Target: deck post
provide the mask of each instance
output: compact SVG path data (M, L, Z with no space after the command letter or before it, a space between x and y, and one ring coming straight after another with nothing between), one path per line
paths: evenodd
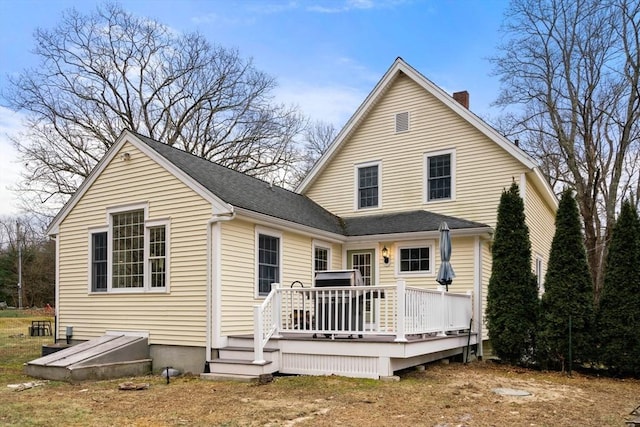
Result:
M282 318L281 314L282 310L282 293L278 291L281 287L281 283L272 283L271 287L271 291L274 292L274 302L272 306L272 312L273 326L276 328L272 336L275 338L281 338L280 332L282 328Z
M447 322L446 320L448 315L449 309L446 304L447 303L445 289L441 286L439 286L440 291L441 295L441 302L442 316L441 320L442 324L441 327L441 331L436 335L441 336L446 336L446 326Z
M397 328L395 342L407 342L405 334L405 322L406 300L406 284L404 280L398 280L397 285Z
M265 363L264 358L262 342L263 332L263 325L261 309L261 305L254 305L253 312L254 310L254 357L253 364L261 364Z

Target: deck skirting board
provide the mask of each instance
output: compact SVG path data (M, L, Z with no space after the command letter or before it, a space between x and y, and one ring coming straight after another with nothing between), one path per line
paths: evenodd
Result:
M293 353L283 353L281 356L281 365L280 372L287 374L312 375L335 375L359 378L366 378L377 379L381 376L378 371L379 365L378 357L355 356L333 355L324 355Z

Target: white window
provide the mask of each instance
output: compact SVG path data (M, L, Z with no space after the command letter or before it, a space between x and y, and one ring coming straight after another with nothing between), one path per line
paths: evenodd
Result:
M313 245L314 267L314 271L324 271L330 269L331 261L331 250L329 244L322 243L318 243L314 242Z
M257 263L256 267L257 275L257 296L265 296L269 294L273 283L280 283L281 271L281 236L277 233L266 231L257 231L256 240Z
M107 290L107 236L107 231L106 230L95 230L90 233L90 243L91 247L90 252L90 277L91 291L94 292L106 292Z
M412 244L410 243L398 245L396 254L397 264L396 270L398 275L429 275L433 274L434 256L434 247L433 242L427 242L427 245L420 241L420 244L416 243Z
M357 191L356 194L356 208L358 209L377 208L381 206L381 187L380 183L381 169L379 162L375 162L358 165L356 167L355 179L356 183L355 187Z
M430 153L425 154L425 178L426 196L425 198L427 202L455 199L455 150Z
M539 295L544 294L544 268L543 259L541 255L536 255L535 262L535 273L538 286Z
M106 216L110 227L90 230L89 237L89 287L91 292L126 292L167 291L169 240L169 220L148 221L146 204L131 206L127 208L109 209Z

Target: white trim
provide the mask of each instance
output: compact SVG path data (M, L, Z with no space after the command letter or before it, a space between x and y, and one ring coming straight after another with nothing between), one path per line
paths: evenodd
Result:
M473 313L474 322L473 326L477 335L477 356L481 358L483 353L482 348L482 331L484 322L483 309L483 293L482 270L482 264L483 260L482 255L482 246L483 240L477 235L474 239L474 259L475 263L474 268L474 315Z
M435 240L415 240L413 241L404 241L396 242L394 252L396 261L395 264L395 278L406 277L431 277L435 276ZM424 271L401 271L401 254L400 256L401 249L414 249L416 248L428 248L429 252L429 270Z
M87 253L88 253L87 262L88 266L87 271L87 279L88 287L87 292L90 294L103 294L108 293L108 286L109 278L108 274L109 254L108 256L109 248L109 231L108 233L109 227L107 226L102 226L98 227L88 227L88 236ZM100 233L106 233L107 233L107 278L107 288L103 291L94 291L93 288L93 244L92 235Z
M87 291L89 295L128 294L170 294L171 255L171 218L148 218L149 202L138 202L106 207L106 224L99 226L91 226L87 228L87 280L88 286ZM143 286L134 288L113 288L112 284L113 280L113 227L112 218L114 214L129 212L143 210L144 235L143 240L144 244L143 253ZM150 237L150 227L165 226L165 287L152 288L150 282L150 266L149 259ZM107 291L93 291L92 274L92 235L101 232L107 232Z
M352 245L361 242L388 241L395 241L421 239L435 239L439 237L440 233L436 230L432 231L412 232L398 233L382 234L358 236L349 236L344 244ZM493 228L486 226L488 227L461 229L452 229L450 233L451 237L472 236L480 235L489 236L493 233Z
M139 293L143 293L147 292L145 278L147 274L146 255L143 263L143 287L131 288L113 288L112 284L113 280L113 223L112 218L114 214L118 214L140 210L143 210L143 221L146 221L148 217L148 202L142 202L116 206L106 208L106 213L108 226L107 237L107 291L98 294L116 294ZM143 254L146 253L146 236L147 232L145 226L144 235L144 246Z
M354 211L367 211L378 210L382 209L383 205L382 200L382 177L383 173L381 160L377 160L373 161L370 161L354 164ZM372 167L376 166L378 170L378 204L375 206L364 207L360 207L359 188L359 170L362 168Z
M536 279L538 287L538 293L540 297L544 294L545 290L544 285L544 279L546 271L545 270L545 261L543 256L539 253L535 253L534 260L534 274L536 275Z
M313 264L312 266L315 271L315 252L316 248L319 248L327 250L327 269L332 271L332 244L330 243L314 239L312 241L312 249L311 256Z
M144 212L144 220L146 221L148 217L148 207L149 203L147 201L143 202L132 203L120 205L111 206L106 208L106 222L111 229L112 225L111 220L113 214L118 214L120 213L141 210L145 211Z
M254 297L257 299L264 299L267 295L260 295L259 288L259 236L263 235L271 237L278 238L278 276L275 283L281 283L282 279L283 259L283 233L278 230L257 226L255 228L254 253Z
M129 143L146 155L210 203L211 203L213 213L223 214L232 212L232 207L204 187L142 141L133 133L128 130L124 130L118 138L96 165L69 200L57 214L46 231L47 235L54 235L58 234L60 225L83 196L126 143Z
M520 177L519 188L520 195L524 203L526 203L527 195L527 182L526 175L525 173L521 173Z
M423 204L429 204L445 202L451 202L456 200L456 148L426 152L423 155ZM441 155L450 155L451 191L449 198L445 198L429 200L429 157L443 156Z
M55 291L54 298L55 310L55 314L57 321L55 325L54 342L57 342L59 334L58 335L58 330L60 319L60 309L59 307L60 301L60 240L58 234L52 237L55 241L55 285L54 283Z
M298 186L296 191L303 193L307 190L338 151L340 147L365 118L368 112L379 100L399 75L404 74L477 129L483 134L506 151L528 169L533 170L537 166L534 159L469 110L454 100L452 96L429 80L408 64L401 58L397 58L338 134L323 156L319 159L305 178Z
M171 232L171 223L170 219L156 219L154 220L145 220L144 241L144 278L143 278L146 290L151 293L170 293L170 268L171 262L170 258L171 248L170 240ZM165 273L165 286L160 288L155 288L151 287L151 277L149 253L150 253L150 228L155 227L160 227L165 226Z
M340 244L344 243L346 239L346 236L325 231L308 226L296 223L286 220L242 208L235 207L235 213L244 219L249 219L257 225L268 227L281 227L289 230L293 230L302 235L313 238L318 238L327 241Z

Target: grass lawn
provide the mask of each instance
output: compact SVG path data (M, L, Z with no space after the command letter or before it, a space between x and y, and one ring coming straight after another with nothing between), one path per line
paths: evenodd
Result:
M592 377L579 374L568 377L564 374L533 371L487 362L431 364L424 369L402 372L400 382L389 382L331 377L276 377L274 381L265 385L201 380L197 377L178 377L167 384L164 378L153 376L72 384L50 381L41 386L18 392L8 388L8 384L34 381L21 373L23 362L40 356L40 348L25 354L25 346L4 339L15 332L26 334L30 318L16 331L5 333L7 317L0 318L0 425L37 426L222 426L452 426L625 426L625 421L634 417L629 414L640 405L640 381ZM511 397L493 393L494 388L509 388L529 391L529 396ZM121 391L117 386L124 381L150 384L147 390ZM30 337L35 341L50 337Z

